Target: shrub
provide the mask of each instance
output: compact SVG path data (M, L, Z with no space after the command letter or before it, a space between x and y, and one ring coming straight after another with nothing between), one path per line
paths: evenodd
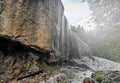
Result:
M92 78L94 78L97 82L102 83L111 83L110 80L111 79L106 76L105 75L103 71L96 71L92 74Z

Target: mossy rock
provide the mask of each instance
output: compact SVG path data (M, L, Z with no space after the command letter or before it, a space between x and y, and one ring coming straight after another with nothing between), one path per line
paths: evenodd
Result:
M102 71L95 71L92 75L91 77L97 81L97 82L102 83L111 83L111 81L109 77L105 76L104 72Z

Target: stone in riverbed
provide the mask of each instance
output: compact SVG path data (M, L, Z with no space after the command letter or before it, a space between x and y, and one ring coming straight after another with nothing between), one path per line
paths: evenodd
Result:
M83 83L96 83L96 82L93 78L87 77L88 78L84 78Z
M114 71L107 71L105 75L106 75L111 79L112 83L119 83L120 81L120 71L116 71L118 70Z

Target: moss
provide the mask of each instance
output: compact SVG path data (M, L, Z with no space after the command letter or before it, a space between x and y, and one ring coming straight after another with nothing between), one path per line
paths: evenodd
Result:
M51 66L47 69L50 71L54 71L60 69L60 66L58 65L54 66Z
M97 71L93 74L93 78L97 81L102 81L104 79L103 72L104 71Z
M40 70L42 70L44 72L49 72L50 70L50 72L60 69L60 66L58 65L52 66L48 66L48 65L44 63L39 66Z
M96 81L102 83L100 82L105 83L111 83L110 80L111 79L106 76L105 75L103 71L95 71L92 76L92 79L93 77Z
M43 71L46 71L48 66L46 65L48 64L44 63L40 65L39 64L39 69Z

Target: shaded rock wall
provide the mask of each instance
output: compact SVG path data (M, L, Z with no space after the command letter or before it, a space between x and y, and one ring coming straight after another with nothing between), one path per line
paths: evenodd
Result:
M20 80L21 79L26 78L32 75L30 74L33 73L34 73L34 77L37 74L42 73L44 71L40 65L46 62L48 63L50 55L50 53L51 52L40 49L37 49L30 46L31 45L26 45L18 41L14 40L13 40L8 36L1 36L0 34L0 83L3 81L5 81L5 83L9 82L14 79Z
M31 45L36 45L40 47L41 48L48 50L55 50L55 52L58 56L59 55L62 53L64 54L63 50L61 49L65 48L65 42L67 41L65 37L67 36L67 20L65 16L64 15L64 8L62 3L61 0L0 0L0 34L2 35L6 35L11 36L15 39L26 44Z
M44 72L44 66L42 68L41 65L45 65L48 69L48 66L55 64L54 62L58 60L61 54L65 57L67 57L64 55L68 55L67 51L69 46L68 39L67 20L65 16L64 15L64 8L62 3L61 0L0 0L0 67L0 79L1 79L6 82L10 82L12 80L17 79L17 81L23 79L21 78L26 78L32 75L37 76L35 75ZM52 55L56 55L57 56L52 56Z

